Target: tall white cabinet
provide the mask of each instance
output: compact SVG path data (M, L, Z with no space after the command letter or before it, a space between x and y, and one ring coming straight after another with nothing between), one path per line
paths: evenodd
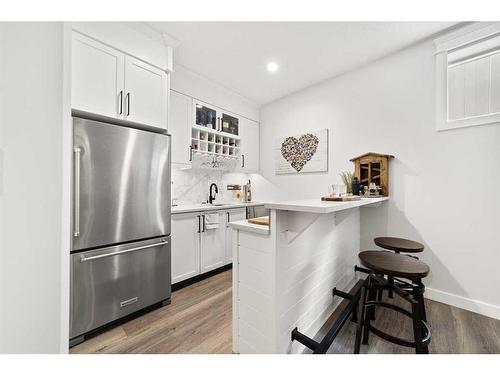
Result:
M169 133L172 137L171 157L174 164L180 164L180 166L188 166L192 159L191 142L192 111L193 102L192 98L183 94L171 90L170 93L169 129Z
M72 108L110 117L132 121L167 130L169 82L168 74L162 70L77 32L73 30L72 45Z
M240 136L242 140L241 143L241 170L245 172L259 172L259 154L260 150L259 131L259 123L245 118L240 118Z

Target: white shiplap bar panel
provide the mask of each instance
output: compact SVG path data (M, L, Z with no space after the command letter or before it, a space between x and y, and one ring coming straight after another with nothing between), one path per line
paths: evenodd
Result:
M360 226L359 207L353 209L327 214L316 215L305 213L278 212L278 236L279 240L277 248L277 307L278 315L277 350L286 347L291 350L290 341L290 335L295 323L302 332L307 332L311 327L323 324L328 316L324 317L324 312L331 311L336 302L331 295L331 290L335 287L341 288L346 285L338 285L343 280L352 280L354 276L353 268L355 264L360 245Z
M355 281L354 267L360 248L360 210L358 206L340 211L321 213L314 211L288 211L284 209L271 209L270 218L270 230L267 235L245 231L244 226L233 228L237 234L233 239L233 321L233 351L240 353L297 353L304 350L304 346L297 342L291 343L291 332L296 326L303 333L313 337L342 300L338 297L332 297L332 289L349 290Z

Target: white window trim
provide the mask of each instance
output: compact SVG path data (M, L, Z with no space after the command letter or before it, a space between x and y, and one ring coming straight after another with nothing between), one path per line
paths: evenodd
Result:
M448 96L447 87L448 65L447 56L448 52L465 45L491 36L500 33L500 22L478 22L469 25L444 36L434 40L436 52L436 130L441 131L488 124L500 123L500 113L489 114L456 120L448 120Z

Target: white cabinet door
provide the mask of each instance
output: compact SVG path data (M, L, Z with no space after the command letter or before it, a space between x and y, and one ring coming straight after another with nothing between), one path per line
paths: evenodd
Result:
M187 214L176 214L172 215L171 241L171 252L172 284L184 280L200 274L200 242L201 222L200 213L189 213Z
M246 207L241 209L237 209L231 210L226 211L226 246L225 244L226 252L226 259L225 263L227 264L232 263L232 254L233 250L232 245L232 240L233 230L228 225L229 222L244 220L246 219Z
M201 273L207 272L225 265L226 251L226 238L225 234L226 230L225 225L225 211L218 211L214 214L218 215L219 225L217 229L210 229L202 222L201 248ZM209 215L206 212L204 216Z
M124 112L124 119L160 128L167 129L167 116L168 76L165 72L130 56L126 56L125 61L125 95L124 99L125 105Z
M259 125L258 123L241 117L239 125L240 127L241 149L241 156L240 160L241 164L241 170L248 172L259 172Z
M190 150L191 140L192 112L192 98L174 91L170 91L169 132L172 137L172 163L183 164L191 164L191 148Z
M73 31L72 44L72 67L71 98L72 108L111 117L119 117L121 112L124 110L122 101L124 81L124 54Z

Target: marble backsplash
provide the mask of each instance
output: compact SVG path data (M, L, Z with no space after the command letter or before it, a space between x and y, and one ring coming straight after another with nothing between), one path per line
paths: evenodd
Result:
M227 184L235 184L242 185L248 182L249 175L242 173L230 173L216 170L192 169L172 169L172 196L176 204L200 203L208 200L210 184L215 183L218 187L219 193L217 198L228 202L237 201L234 195L234 191L227 191Z

